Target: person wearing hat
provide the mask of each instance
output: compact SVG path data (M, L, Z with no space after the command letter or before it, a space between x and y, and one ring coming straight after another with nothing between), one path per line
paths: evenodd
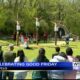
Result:
M16 53L12 50L14 50L14 46L15 45L11 44L9 46L9 51L4 53L3 58L4 56L4 62L14 62L15 57L16 59ZM7 76L9 80L13 80L14 74L13 72L7 72L7 71L3 73L3 79L5 80L6 78Z

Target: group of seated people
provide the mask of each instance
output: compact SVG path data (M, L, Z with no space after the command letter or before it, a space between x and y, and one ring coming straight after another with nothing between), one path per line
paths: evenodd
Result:
M44 71L46 70L42 71L33 71L32 75L32 79L35 80L39 80L37 79L41 80L45 79L46 80L57 80L55 79L62 80L66 80L70 79L68 80L72 79L73 80L80 79L80 72L75 70L71 71L73 70L50 70ZM55 50L56 50L55 53L52 54L52 58L50 61L45 55L45 50L46 49L42 48L39 50L39 54L37 58L36 57L35 62L79 62L80 60L80 55L78 55L75 57L73 56L73 52L72 48L68 47L67 46L66 53L65 52L61 52L60 49L60 47L56 47Z
M39 70L33 70L32 73L32 80L54 80L58 79L58 80L62 79L60 80L69 79L80 79L80 72L78 71L63 70L41 70L43 71ZM44 48L40 48L39 51L38 56L32 61L35 62L77 62L75 61L79 62L80 60L80 55L78 55L75 57L73 56L73 52L72 48L68 47L67 46L66 53L65 52L61 52L60 49L60 47L56 47L55 49L55 53L52 54L52 58L50 61L46 56L46 52ZM23 50L19 50L18 49L17 54L12 50L14 50L14 46L15 45L11 44L9 46L9 51L8 51L3 54L2 46L0 46L0 62L28 62L28 59L27 59ZM26 77L28 73L28 71L24 70L25 71L20 71L16 70L18 71L0 71L0 79L6 80L8 77L8 80L14 80L14 76L17 80L19 79L23 79L24 80Z

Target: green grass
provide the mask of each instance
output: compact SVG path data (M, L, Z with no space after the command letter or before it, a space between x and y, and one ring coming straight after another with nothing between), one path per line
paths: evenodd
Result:
M35 58L37 57L39 48L43 48L41 47L45 48L46 52L46 55L49 60L51 59L53 53L55 53L55 49L54 46L55 48L54 42L52 43L41 43L37 46L36 44L31 44L30 47L34 48L31 50L27 50L20 46L18 48L16 45L14 51L17 52L17 50L22 49L24 50L25 54L29 61L30 62ZM74 52L74 56L79 55L80 55L80 42L70 42L70 48L71 46ZM61 41L63 42L59 41L61 42L58 42L58 46L62 47L60 48L62 49L60 50L65 52L66 47L65 42ZM4 45L7 45L13 41L4 41L0 40L0 43ZM5 53L8 49L8 47L7 46L3 46L3 48L2 48L4 51ZM30 71L27 76L26 78L31 79L31 71Z

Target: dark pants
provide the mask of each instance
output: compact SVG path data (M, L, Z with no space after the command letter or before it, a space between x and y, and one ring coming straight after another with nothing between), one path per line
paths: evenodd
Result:
M8 80L13 80L14 76L14 72L3 72L2 78L4 79L2 80L6 80L7 76L8 78Z

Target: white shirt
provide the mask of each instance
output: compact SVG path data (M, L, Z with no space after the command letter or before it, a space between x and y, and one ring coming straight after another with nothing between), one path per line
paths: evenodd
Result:
M17 73L16 74L20 72L27 72L27 70L17 70L13 71ZM14 61L15 62L20 62L19 59L19 57L16 57ZM28 62L28 60L25 56L24 61L24 62Z

